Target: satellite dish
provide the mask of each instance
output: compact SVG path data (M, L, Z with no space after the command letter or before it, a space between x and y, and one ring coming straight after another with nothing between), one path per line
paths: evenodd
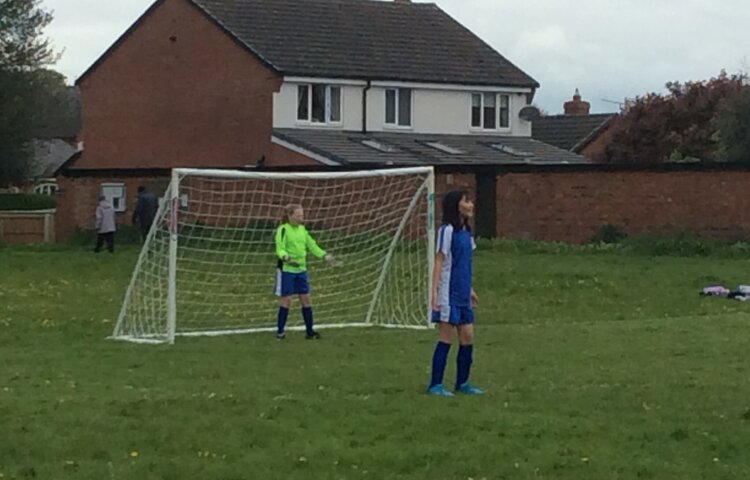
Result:
M522 108L519 113L519 117L524 120L529 122L533 122L541 117L541 113L539 109L533 106L527 106Z

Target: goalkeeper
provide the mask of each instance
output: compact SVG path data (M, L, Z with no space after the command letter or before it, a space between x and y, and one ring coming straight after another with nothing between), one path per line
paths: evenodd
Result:
M330 264L334 263L334 258L319 247L304 225L304 211L300 205L294 204L285 207L285 213L275 234L275 247L278 260L275 294L280 297L280 305L277 317L277 328L276 339L285 339L285 327L292 299L295 294L299 296L306 333L306 339L319 339L320 335L313 329L313 314L306 265L306 259L308 251L318 258L324 258Z

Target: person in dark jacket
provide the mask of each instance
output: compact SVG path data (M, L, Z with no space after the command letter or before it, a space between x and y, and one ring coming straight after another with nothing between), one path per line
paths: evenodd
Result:
M146 191L145 186L139 186L136 206L133 213L132 222L139 225L144 241L147 236L156 215L158 208L158 199L155 194Z

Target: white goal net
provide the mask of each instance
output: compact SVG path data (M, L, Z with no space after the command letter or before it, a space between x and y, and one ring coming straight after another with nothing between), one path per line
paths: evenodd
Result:
M426 327L429 323L429 280L434 246L433 213L434 177L432 167L331 173L276 173L189 169L174 169L171 181L136 264L113 335L117 339L148 343L173 342L177 335L217 335L275 330L278 298L273 295L277 264L273 236L287 204L301 204L305 212L305 226L321 247L336 257L337 265L329 266L309 255L308 270L317 328L352 326ZM289 330L303 324L296 300L289 313Z

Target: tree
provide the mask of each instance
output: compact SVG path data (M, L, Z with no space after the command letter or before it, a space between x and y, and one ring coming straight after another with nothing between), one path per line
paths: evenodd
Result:
M671 82L666 85L669 94L664 95L653 93L626 102L621 117L614 130L612 140L605 153L606 161L612 163L659 163L667 161L697 160L706 162L720 160L718 153L719 145L717 134L717 116L728 107L736 102L743 87L743 77L739 75L728 75L723 71L718 77L702 82Z
M57 59L48 39L43 37L43 29L52 21L52 15L40 6L42 0L0 0L0 184L11 182L23 178L29 161L28 142L33 138L36 107L43 96L56 94L47 89L55 89L64 84L64 77L50 73L42 68L54 63Z
M22 82L19 73L0 70L0 186L23 178L28 164L29 153L26 133L30 128L30 120L24 110L24 101L19 86Z
M50 24L53 18L51 13L40 7L41 0L0 0L0 69L19 70L32 70L44 66L53 64L57 59L48 39L43 37L43 29Z
M727 102L716 118L716 135L718 144L717 155L721 160L735 162L745 161L750 163L750 86L745 85L734 102Z

